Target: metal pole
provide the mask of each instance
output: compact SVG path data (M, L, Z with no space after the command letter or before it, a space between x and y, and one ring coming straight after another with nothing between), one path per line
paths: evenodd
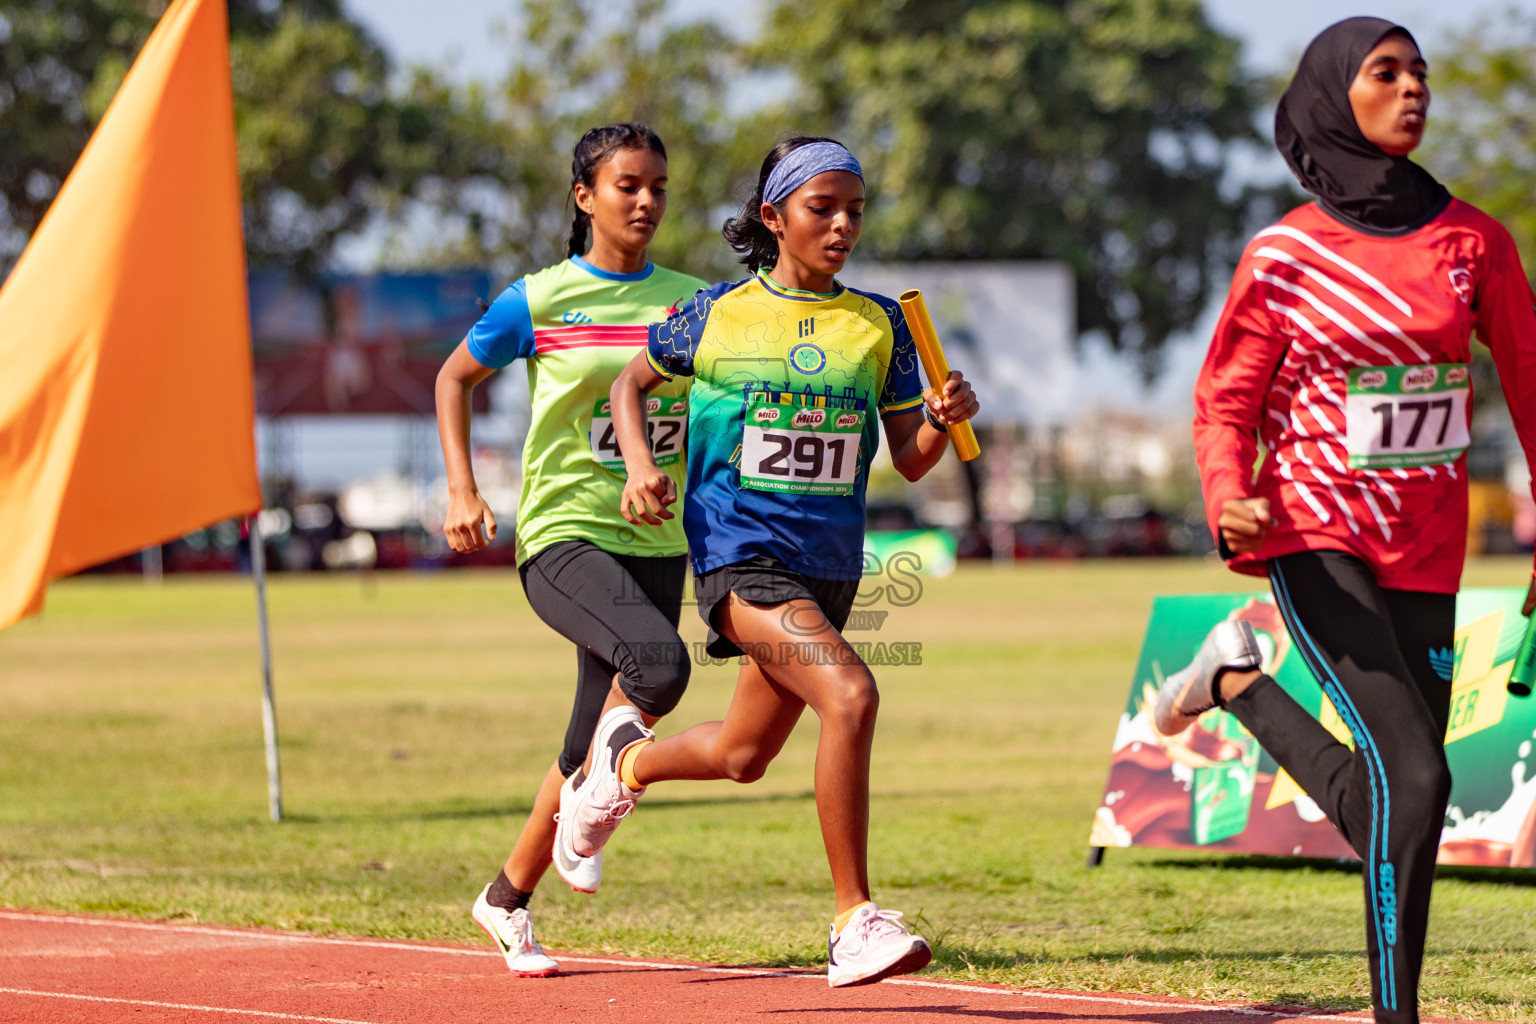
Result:
M260 527L259 512L248 517L252 572L256 587L263 686L262 707L267 770L270 819L275 823L282 821L282 800L277 728L272 680L270 643L266 594L266 569L264 543Z
M142 568L142 573L145 583L151 585L159 585L163 579L163 564L162 549L160 545L153 545L143 549L141 556Z

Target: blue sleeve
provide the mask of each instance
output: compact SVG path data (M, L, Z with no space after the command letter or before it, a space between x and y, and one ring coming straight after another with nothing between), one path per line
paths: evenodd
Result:
M893 330L893 343L891 359L878 404L881 416L921 408L924 388L916 346L902 310L897 303L884 299L885 309Z
M663 322L649 324L647 354L649 363L656 372L669 379L679 376L692 376L694 372L694 357L704 333L704 328L716 299L736 285L727 282L700 290L690 299L680 304L677 311Z
M527 358L535 353L535 342L525 279L520 278L504 290L470 330L466 339L470 353L479 362L488 368L499 369L520 358Z

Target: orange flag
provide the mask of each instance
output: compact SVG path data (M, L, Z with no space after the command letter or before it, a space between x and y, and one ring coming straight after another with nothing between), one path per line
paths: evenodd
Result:
M225 0L174 0L148 41L80 159L0 292L0 629L41 610L47 581L260 507L253 432L254 398Z

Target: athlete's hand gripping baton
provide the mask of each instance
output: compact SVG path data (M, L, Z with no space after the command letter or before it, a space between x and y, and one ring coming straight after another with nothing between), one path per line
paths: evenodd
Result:
M921 292L916 288L901 293L898 301L904 313L930 385L936 392L940 392L949 378L950 370ZM978 457L980 450L971 422L967 421L948 427L957 457L962 461L970 461Z

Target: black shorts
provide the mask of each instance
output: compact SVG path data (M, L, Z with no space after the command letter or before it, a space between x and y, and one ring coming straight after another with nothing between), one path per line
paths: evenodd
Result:
M716 627L716 613L721 603L733 592L741 599L753 604L773 606L797 599L808 600L815 603L832 626L841 632L849 617L860 586L860 580L830 580L804 576L769 557L756 557L694 577L700 615L709 627L705 653L714 658L740 657L745 653L736 644L720 634Z

